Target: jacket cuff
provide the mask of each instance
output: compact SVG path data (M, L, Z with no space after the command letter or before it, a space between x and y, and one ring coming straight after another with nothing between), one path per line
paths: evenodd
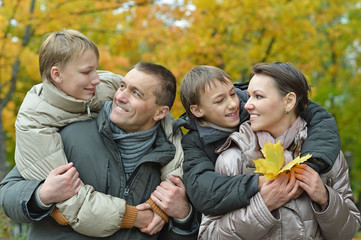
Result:
M49 210L52 206L52 204L46 205L48 204L44 204L41 200L39 195L39 191L41 187L43 184L43 183L37 187L35 194L35 198L37 205L38 206L42 209L45 210Z
M50 215L53 219L55 219L58 224L63 225L68 225L69 221L59 210L57 207L55 207Z
M258 186L258 182L259 176L258 175L252 175L248 182L246 183L245 192L248 199L249 201L259 190Z
M134 225L138 211L136 207L135 206L127 205L126 206L126 210L123 216L120 228L130 228L134 227Z
M145 202L147 203L151 206L152 210L156 213L167 223L169 222L169 218L167 214L162 210L158 207L152 199L149 199Z

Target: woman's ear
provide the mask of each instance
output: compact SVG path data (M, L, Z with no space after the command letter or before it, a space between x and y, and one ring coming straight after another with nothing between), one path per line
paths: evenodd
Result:
M56 83L61 83L62 79L61 80L61 75L60 68L56 66L53 66L51 69L51 75L52 81L54 81Z
M197 105L190 105L190 110L195 117L200 118L204 116L204 114L201 108Z
M285 107L286 111L291 111L295 108L296 104L296 94L293 92L289 92L285 97Z

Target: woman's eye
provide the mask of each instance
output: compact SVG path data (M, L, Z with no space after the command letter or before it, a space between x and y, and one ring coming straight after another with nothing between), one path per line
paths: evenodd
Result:
M259 95L256 95L257 100L258 99L262 99L263 97Z

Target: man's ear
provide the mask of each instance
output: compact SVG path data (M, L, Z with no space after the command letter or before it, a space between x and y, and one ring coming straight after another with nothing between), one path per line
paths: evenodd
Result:
M61 80L61 75L60 68L56 66L53 66L51 69L51 76L52 80L56 83L61 83L62 79Z
M190 110L195 117L200 118L204 116L204 114L201 108L197 105L190 105Z
M169 107L167 106L160 106L157 110L154 116L154 120L157 121L159 121L166 117L166 116L169 112Z
M293 110L296 105L296 94L294 92L290 92L285 96L284 100L285 98L285 108L290 111Z

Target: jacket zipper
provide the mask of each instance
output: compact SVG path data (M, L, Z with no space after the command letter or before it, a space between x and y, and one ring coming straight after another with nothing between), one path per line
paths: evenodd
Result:
M128 180L126 181L126 185L124 191L124 196L127 197L129 196L130 188L136 175L138 174L139 170L139 164L138 167L136 167ZM124 171L124 175L126 175L125 173Z
M89 107L90 103L90 100L87 100L86 103L86 108L88 116L91 117L90 106Z

